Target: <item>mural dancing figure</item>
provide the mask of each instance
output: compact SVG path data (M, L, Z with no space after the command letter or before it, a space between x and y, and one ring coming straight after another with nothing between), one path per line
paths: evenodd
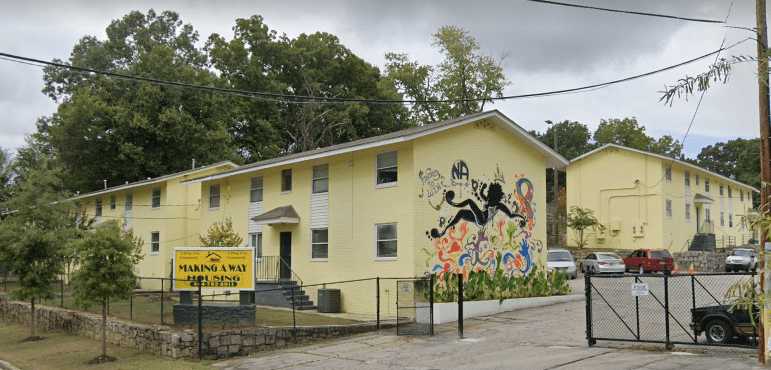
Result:
M444 197L447 204L457 208L462 208L456 214L441 231L435 227L431 229L430 234L432 238L438 238L443 236L452 227L462 220L472 222L478 226L483 227L494 218L495 214L499 211L503 213L510 218L518 218L520 227L525 227L526 223L526 218L522 215L512 211L502 202L504 195L502 187L499 183L495 182L489 184L486 195L484 192L484 185L479 193L479 197L485 202L483 210L471 199L467 199L458 203L454 203L455 192L450 190L445 193Z

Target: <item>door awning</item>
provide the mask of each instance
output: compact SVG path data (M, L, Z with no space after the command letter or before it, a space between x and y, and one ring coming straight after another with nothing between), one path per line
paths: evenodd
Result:
M252 218L252 221L260 225L294 224L298 224L300 220L299 216L291 205L287 206L278 207L263 213Z
M709 197L702 194L696 194L694 197L694 204L711 204L713 203L713 199Z

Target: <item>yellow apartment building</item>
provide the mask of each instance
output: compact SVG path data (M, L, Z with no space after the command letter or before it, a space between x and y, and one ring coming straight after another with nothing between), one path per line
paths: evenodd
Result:
M545 171L550 167L565 168L567 161L498 111L488 111L374 137L250 164L222 172L216 171L183 184L200 184L201 207L198 211L201 231L214 223L230 219L236 230L259 255L257 279L270 279L260 267L260 262L284 261L276 273L282 278L310 284L373 277L411 277L433 272L441 274L493 269L499 255L506 271L513 274L525 274L545 264L546 210ZM341 289L342 309L346 312L375 312L374 283L366 284L344 284L331 287ZM391 288L389 296L383 295L380 306L386 315L393 304L395 291ZM317 297L314 288L306 291L311 298Z
M640 248L665 249L675 252L690 250L709 250L715 247L726 247L748 243L753 237L744 217L753 210L752 194L759 191L750 186L686 162L661 155L612 144L608 144L575 158L567 168L567 207L577 206L591 209L604 227L588 231L588 248L636 249ZM573 242L577 236L571 229L568 241Z
M79 195L73 198L77 203L86 217L93 218L95 223L116 220L126 229L132 229L134 234L143 240L143 259L136 267L136 275L143 277L169 277L173 247L194 246L199 244L198 236L203 232L199 219L200 198L201 196L200 183L182 183L189 179L230 170L238 166L230 162L219 162L211 165L113 187ZM160 288L160 281L141 281L142 288Z

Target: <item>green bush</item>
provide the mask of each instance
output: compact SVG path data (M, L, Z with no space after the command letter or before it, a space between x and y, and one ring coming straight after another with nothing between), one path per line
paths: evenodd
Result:
M541 271L535 266L528 274L519 276L506 274L501 268L496 269L495 273L491 274L485 271L473 271L469 273L468 279L464 285L464 300L470 301L487 300L501 300L515 298L537 297L568 294L570 290L566 274L560 272L552 273ZM458 301L458 274L445 274L442 281L436 281L434 289L434 302L438 303Z

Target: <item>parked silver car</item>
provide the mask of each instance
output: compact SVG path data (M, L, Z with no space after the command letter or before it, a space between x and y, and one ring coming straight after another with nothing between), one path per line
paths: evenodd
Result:
M754 250L749 248L737 248L732 251L730 255L726 257L725 264L725 268L726 272L739 271L743 270L748 272L756 268L757 260Z
M547 272L558 271L566 273L571 279L576 279L577 275L577 269L574 258L570 251L565 249L553 249L549 249L547 257Z
M624 273L626 269L623 259L615 253L607 252L598 252L589 254L582 262L581 265L583 273L589 272L593 274L604 273Z

